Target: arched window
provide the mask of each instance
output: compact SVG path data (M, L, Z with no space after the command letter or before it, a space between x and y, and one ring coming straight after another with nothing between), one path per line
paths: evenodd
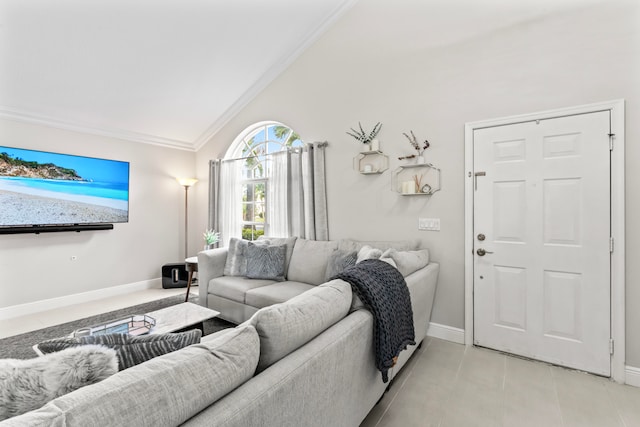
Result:
M249 127L238 136L226 153L225 159L243 159L241 182L242 204L242 239L253 240L264 234L270 220L267 207L269 203L268 189L270 185L279 185L270 180L273 173L272 163L273 165L272 155L290 148L305 146L300 136L287 126L278 122L260 122Z

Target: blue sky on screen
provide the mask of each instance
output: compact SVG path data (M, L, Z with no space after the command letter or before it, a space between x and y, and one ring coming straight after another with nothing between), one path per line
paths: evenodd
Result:
M8 147L0 146L0 153L5 152L15 158L19 158L26 161L35 161L39 163L52 163L58 166L75 170L79 176L87 180L92 180L98 182L124 183L128 181L129 173L129 163L118 161L77 156L39 151L12 148Z

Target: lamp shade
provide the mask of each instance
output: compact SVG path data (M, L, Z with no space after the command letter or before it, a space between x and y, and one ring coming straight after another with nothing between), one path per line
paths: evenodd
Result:
M193 186L198 180L194 178L176 178L176 179L182 186L187 187Z

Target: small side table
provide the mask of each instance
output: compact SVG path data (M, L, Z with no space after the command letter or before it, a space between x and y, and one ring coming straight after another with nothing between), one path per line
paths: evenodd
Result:
M185 298L185 302L188 302L189 295L190 289L193 279L194 272L198 272L198 261L197 257L190 257L185 259L185 265L188 272L188 280L186 294Z

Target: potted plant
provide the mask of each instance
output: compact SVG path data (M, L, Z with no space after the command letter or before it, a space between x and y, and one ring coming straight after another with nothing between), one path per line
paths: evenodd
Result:
M359 130L356 130L350 127L350 132L345 132L349 135L353 137L358 141L364 144L369 144L369 149L376 151L379 149L379 143L377 139L375 139L381 128L381 123L379 122L375 125L371 132L365 132L360 122L359 123Z
M412 131L410 131L410 136L406 133L402 133L409 141L412 146L418 153L416 157L416 155L412 155L401 157L399 157L399 160L415 158L417 164L422 164L426 162L426 160L423 155L425 150L429 148L430 144L428 140L426 140L422 143L418 143L417 139Z
M204 250L212 249L214 244L215 245L218 241L219 243L219 233L212 229L208 229L203 233L203 237L205 242Z

